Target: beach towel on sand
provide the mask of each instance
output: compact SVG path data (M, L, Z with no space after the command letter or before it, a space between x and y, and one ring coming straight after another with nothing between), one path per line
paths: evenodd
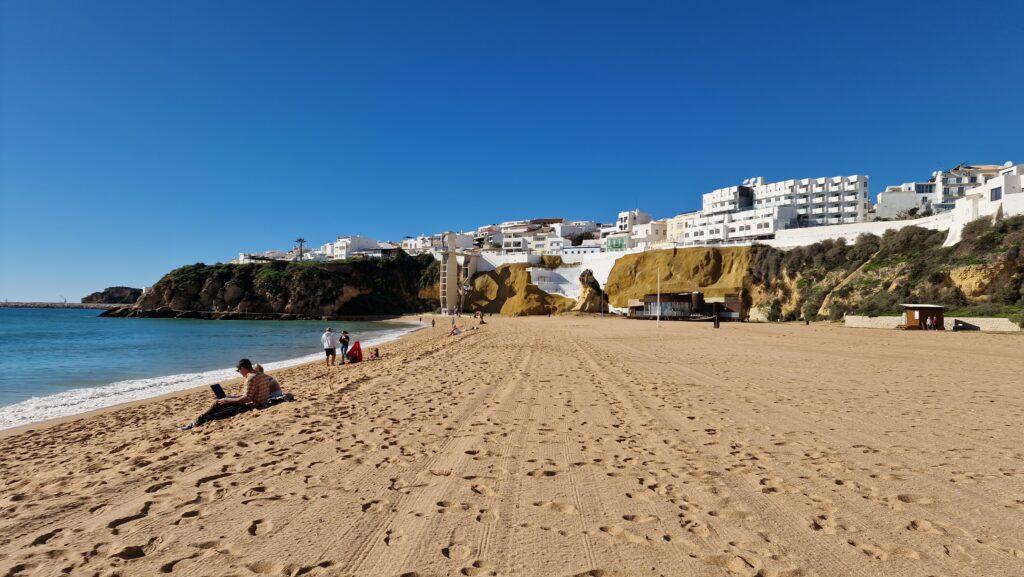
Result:
M360 342L356 340L347 353L347 357L349 362L353 363L362 361L362 354Z

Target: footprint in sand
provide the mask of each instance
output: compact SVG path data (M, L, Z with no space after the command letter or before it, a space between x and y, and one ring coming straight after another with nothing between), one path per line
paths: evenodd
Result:
M491 497L497 495L494 491L487 486L482 484L475 484L471 486L471 490L475 493L480 495L485 496Z
M477 522L488 523L497 522L499 519L499 513L496 511L485 509L480 509L476 519Z
M653 515L640 515L628 514L623 516L623 519L633 523L642 524L654 522L659 520L659 518Z
M492 576L498 575L494 568L493 564L483 560L476 560L468 567L462 569L461 573L469 577L476 577L485 575Z
M441 552L447 558L458 561L464 560L470 557L474 553L471 547L465 544L459 543L452 543L443 548Z
M643 538L623 528L616 525L611 526L603 526L599 527L600 531L617 538L621 539L630 543L638 544L644 542Z
M534 506L545 510L552 510L564 514L574 515L578 513L577 508L571 504L567 503L550 501L539 501L533 503Z
M252 521L246 531L252 536L263 536L269 533L273 527L271 523L263 519L257 519Z

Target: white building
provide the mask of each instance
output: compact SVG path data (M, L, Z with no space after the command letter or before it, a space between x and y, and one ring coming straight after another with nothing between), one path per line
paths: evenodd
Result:
M934 171L931 181L935 184L935 194L933 203L938 211L952 209L956 199L961 198L970 190L985 183L990 179L998 175L1003 168L1014 165L1011 161L1001 165L974 165L960 164L947 171Z
M1013 164L1009 162L1002 165L974 165L960 164L946 171L934 171L929 181L906 183L899 186L888 186L878 197L874 209L876 218L890 219L904 217L916 209L916 213L931 212L937 213L952 210L958 198L962 198L976 187L983 185L989 180L999 175L1002 169Z
M630 243L632 248L647 249L651 248L655 245L666 241L667 237L667 223L665 219L660 220L654 220L647 223L635 225L632 230L630 237Z
M273 260L292 260L295 256L292 251L285 251L273 249L259 253L239 253L238 258L231 261L237 264L246 264L270 261Z
M904 183L898 186L889 186L878 195L874 209L876 218L883 219L893 219L907 216L912 213L919 214L937 211L934 205L935 195L935 184L930 181Z
M320 251L330 260L342 260L350 258L359 252L366 251L378 248L379 244L378 241L357 235L352 236L338 237L335 241L326 244L320 247Z
M570 238L582 235L593 234L598 233L599 229L598 224L593 221L573 221L569 222L555 223L551 225L552 233L564 238Z
M708 214L701 212L686 213L668 220L671 233L666 240L679 245L692 245L742 243L760 239L771 238L776 232L790 227L797 220L797 207L784 205L765 208L757 208L734 212L724 212Z
M953 212L953 223L944 246L950 246L960 241L963 226L981 217L987 216L1003 218L1024 214L1024 165L1006 162L997 173L987 179L984 183L974 187L963 197L956 200Z
M602 241L598 239L587 239L582 241L581 245L577 246L567 246L562 249L561 253L563 257L568 256L578 256L596 254L602 252Z
M527 249L530 253L537 254L558 254L562 252L564 248L572 245L570 240L557 235L553 233L539 233L531 236L523 237L523 240L527 242Z
M601 237L604 238L615 233L623 233L632 234L632 230L635 225L649 223L652 219L650 214L638 209L630 211L619 212L615 223L601 228Z
M681 214L667 220L665 233L667 242L690 245L744 242L772 237L776 231L794 227L858 223L866 221L869 209L867 176L853 175L829 177L797 179L768 183L760 176L744 180L742 184L718 189L702 195L702 210Z

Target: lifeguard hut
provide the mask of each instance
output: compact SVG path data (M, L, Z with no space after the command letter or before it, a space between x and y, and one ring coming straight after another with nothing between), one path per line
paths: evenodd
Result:
M931 329L936 330L944 330L944 306L940 305L926 304L916 304L907 303L899 305L904 308L903 321L904 321L900 328L907 330L922 330L926 328L928 324L928 319L931 319Z

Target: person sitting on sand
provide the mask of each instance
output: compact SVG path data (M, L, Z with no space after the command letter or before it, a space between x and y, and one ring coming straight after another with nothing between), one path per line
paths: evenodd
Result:
M230 396L216 400L209 409L189 424L180 429L187 430L213 420L225 419L247 411L253 408L264 407L273 399L285 396L276 380L263 372L257 372L249 359L243 358L238 362L236 369L244 379L242 395Z
M379 360L381 357L379 350L379 348L374 348L370 357L371 360Z
M449 336L457 336L461 334L461 330L458 326L453 324L453 325L450 332L449 331Z

